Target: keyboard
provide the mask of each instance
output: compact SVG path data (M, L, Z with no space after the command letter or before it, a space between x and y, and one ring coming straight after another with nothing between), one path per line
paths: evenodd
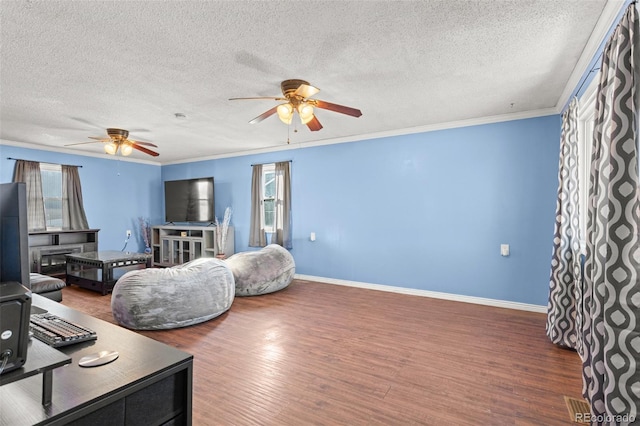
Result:
M30 315L30 330L35 338L53 347L58 347L97 339L97 335L95 331L63 319L54 314L48 313L41 313Z

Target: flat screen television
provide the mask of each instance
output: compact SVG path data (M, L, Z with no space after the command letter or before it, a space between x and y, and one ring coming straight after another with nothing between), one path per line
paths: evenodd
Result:
M165 218L166 222L215 222L214 197L214 180L212 176L205 178L201 178L167 181L164 182L165 195Z

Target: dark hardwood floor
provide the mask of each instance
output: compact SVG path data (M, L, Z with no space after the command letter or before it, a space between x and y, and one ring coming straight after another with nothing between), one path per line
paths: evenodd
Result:
M549 342L545 334L545 314L535 313L297 280L287 289L268 295L245 298L236 297L230 310L216 319L192 327L163 331L146 331L140 333L194 355L193 414L194 425L446 425L572 425L562 395L581 398L580 360L575 352L558 348ZM110 296L74 287L63 289L64 304L114 324L110 309Z

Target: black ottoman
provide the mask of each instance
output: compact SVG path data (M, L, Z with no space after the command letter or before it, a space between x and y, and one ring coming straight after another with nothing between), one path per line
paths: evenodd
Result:
M66 286L65 282L60 279L53 277L36 273L30 273L31 292L48 298L57 302L62 301L62 294L61 289Z

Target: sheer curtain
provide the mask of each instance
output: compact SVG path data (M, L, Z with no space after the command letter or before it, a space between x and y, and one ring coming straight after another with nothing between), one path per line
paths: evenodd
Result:
M260 163L252 166L251 206L250 228L249 245L251 247L262 247L266 246L266 233L262 225L263 221L262 216L263 191L262 186L262 173L263 167Z
M591 404L592 415L608 420L602 423L626 424L640 416L640 248L639 237L640 203L638 189L638 67L638 20L635 5L631 4L605 47L597 95L589 194L587 233L587 254L585 266L584 325L583 394Z
M290 161L275 163L276 192L275 207L275 226L276 230L274 243L278 244L288 249L292 249L291 222L291 188Z
M22 182L26 183L28 222L28 228L30 232L37 231L46 231L46 221L44 204L40 168L40 163L23 160L16 160L14 172L13 182Z
M80 180L77 166L61 165L62 175L62 196L63 200L62 207L62 228L65 230L72 230L89 229L88 223L83 205L83 200Z
M554 344L575 349L581 343L578 334L582 324L580 304L582 300L582 279L580 259L578 163L578 100L574 98L562 117L562 129L560 147L559 180L553 248L546 330L547 335Z

